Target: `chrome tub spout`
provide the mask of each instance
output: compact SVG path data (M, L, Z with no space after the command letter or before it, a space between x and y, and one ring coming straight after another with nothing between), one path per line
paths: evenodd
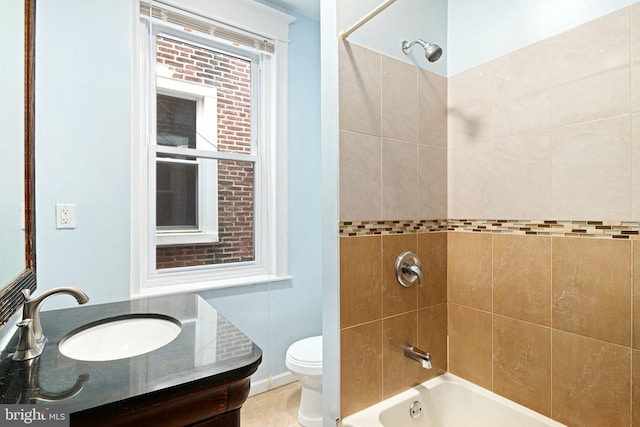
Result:
M428 369L432 368L431 358L430 354L410 345L406 345L402 347L404 356L420 363L423 368Z

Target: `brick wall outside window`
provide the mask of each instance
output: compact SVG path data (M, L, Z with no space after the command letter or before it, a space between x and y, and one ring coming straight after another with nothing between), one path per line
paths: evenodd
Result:
M246 153L251 153L251 65L250 61L222 53L198 47L159 36L157 42L157 63L173 72L172 78L203 85L213 86L217 88L217 145L219 151ZM254 170L253 163L221 160L218 163L218 222L219 242L213 244L158 246L156 250L156 269L249 261L254 260Z

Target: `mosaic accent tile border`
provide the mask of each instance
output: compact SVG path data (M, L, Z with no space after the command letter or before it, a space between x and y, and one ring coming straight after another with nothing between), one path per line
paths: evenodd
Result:
M341 222L339 226L339 237L375 235L405 234L416 233L450 231L459 232L505 233L525 235L535 235L559 237L578 237L640 240L640 222L634 221L596 221L530 220L496 220L450 219L446 220L420 220L398 221L349 221Z
M339 229L339 237L355 236L400 234L419 233L441 231L447 231L448 222L445 218L444 220L413 220L401 221L397 220L391 221L348 221L340 222Z

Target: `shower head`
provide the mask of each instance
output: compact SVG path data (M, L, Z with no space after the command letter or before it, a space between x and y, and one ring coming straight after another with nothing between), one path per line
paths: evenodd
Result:
M438 60L442 54L442 48L436 44L427 42L421 39L418 39L411 42L404 40L402 43L402 51L407 55L411 49L412 45L418 44L424 48L425 54L426 59L430 62L434 62Z

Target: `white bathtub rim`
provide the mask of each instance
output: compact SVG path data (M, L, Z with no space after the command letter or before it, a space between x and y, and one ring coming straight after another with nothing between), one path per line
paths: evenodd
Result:
M395 405L408 401L416 399L421 396L419 389L425 387L430 388L445 383L456 383L475 392L495 401L522 412L535 419L549 424L549 427L567 427L567 426L528 408L455 375L447 372L431 379L412 388L404 391L353 414L346 417L338 423L337 427L358 427L362 426L373 427L385 427L380 421L380 416L381 412Z

